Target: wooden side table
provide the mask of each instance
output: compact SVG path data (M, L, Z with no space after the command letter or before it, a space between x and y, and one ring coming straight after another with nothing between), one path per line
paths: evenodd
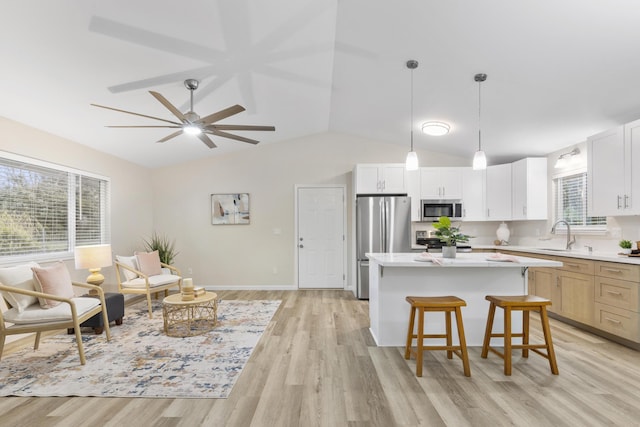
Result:
M170 295L163 299L163 308L164 330L168 336L183 337L198 335L211 331L215 326L217 322L217 294L213 292L205 292L205 294L201 295L190 301L183 301L181 293Z

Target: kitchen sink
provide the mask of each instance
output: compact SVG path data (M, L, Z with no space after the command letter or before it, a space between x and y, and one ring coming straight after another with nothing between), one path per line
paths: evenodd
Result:
M567 252L571 251L566 249L552 248L537 248L535 249L547 251L562 252Z

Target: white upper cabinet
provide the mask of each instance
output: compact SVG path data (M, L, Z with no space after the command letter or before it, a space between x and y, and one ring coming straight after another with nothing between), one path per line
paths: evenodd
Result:
M525 158L511 164L512 170L512 220L542 220L547 219L547 158Z
M486 219L492 221L498 221L511 220L512 210L512 189L511 164L502 164L504 165L489 166L486 170Z
M625 181L627 185L626 195L629 197L625 201L627 210L629 214L640 215L640 119L625 125Z
M407 194L407 182L406 169L404 164L357 164L355 170L355 180L356 194Z
M412 171L407 171L407 194L411 199L411 221L416 222L421 221L421 209L420 186L420 169Z
M421 199L462 199L462 167L430 167L420 169L420 193Z
M626 192L627 185L625 168L630 167L631 158L626 159L625 134L625 126L620 126L587 138L588 166L588 205L590 214L596 216L614 216L623 215L630 212L625 212L625 206L631 206L631 195ZM630 127L631 135L633 135L632 129L638 125ZM638 137L636 137L636 146L638 143Z
M485 205L486 191L485 187L486 183L486 170L474 170L470 167L462 169L462 189L463 211L463 221L482 221L486 219L486 210Z

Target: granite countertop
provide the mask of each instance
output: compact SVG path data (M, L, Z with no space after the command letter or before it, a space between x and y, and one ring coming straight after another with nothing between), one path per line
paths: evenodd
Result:
M489 260L492 254L484 253L460 253L453 259L446 259L442 258L441 254L432 254L436 262L422 258L417 253L366 253L367 257L371 260L385 267L497 267L501 268L528 267L562 267L562 262L517 256L510 256L505 260Z
M624 255L620 255L616 252L594 251L590 253L588 251L576 250L565 251L523 246L515 246L477 245L473 245L473 249L494 249L498 252L503 251L524 252L533 254L584 259L598 261L616 262L629 264L640 265L640 257L631 257Z

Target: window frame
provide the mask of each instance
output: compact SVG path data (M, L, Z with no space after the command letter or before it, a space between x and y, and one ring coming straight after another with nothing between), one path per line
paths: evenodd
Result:
M588 171L586 167L581 167L554 173L552 176L551 184L552 204L552 220L554 224L558 221L565 218L558 218L560 198L560 193L558 190L558 179L565 178L572 176L584 174L585 189L588 193ZM602 235L606 234L608 229L608 223L605 215L605 224L591 225L571 225L571 230L572 234L579 234ZM558 224L555 234L566 235L567 231L567 228L565 224ZM585 201L586 214L588 214L588 197Z
M105 186L101 191L100 197L104 202L104 207L101 211L100 220L100 244L108 244L111 240L111 181L109 177L62 165L38 159L0 150L0 164L5 160L22 163L26 166L48 169L55 172L61 172L67 174L68 189L67 202L67 249L63 251L30 253L14 255L0 255L0 265L10 265L22 262L31 261L42 262L73 259L77 236L76 231L76 180L78 176L94 179L104 182Z

